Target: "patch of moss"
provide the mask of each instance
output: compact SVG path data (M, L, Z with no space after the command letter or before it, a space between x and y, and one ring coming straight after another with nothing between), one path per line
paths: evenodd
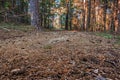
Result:
M108 39L112 39L114 36L112 34L108 33L96 33L97 36L100 36Z
M46 45L45 44L44 49L52 49L52 46L50 45Z

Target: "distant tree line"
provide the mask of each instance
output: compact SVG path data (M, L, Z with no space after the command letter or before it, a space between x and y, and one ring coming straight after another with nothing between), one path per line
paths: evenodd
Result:
M48 29L52 28L55 16L55 15L59 15L60 17L58 21L61 25L60 24L61 28L62 28L66 30L74 30L72 29L83 31L107 31L116 32L120 32L120 0L0 0L0 22L7 22L24 23L31 24L31 25L36 27L38 29L42 30L42 28L48 28Z

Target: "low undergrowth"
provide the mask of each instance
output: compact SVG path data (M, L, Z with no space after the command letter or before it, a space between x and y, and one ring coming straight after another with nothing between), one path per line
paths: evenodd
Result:
M115 39L115 41L116 39L115 44L120 44L120 35L116 35L106 32L98 32L94 33L96 36L105 37L103 38L110 39Z
M24 32L29 31L30 31L34 29L35 29L35 28L29 25L23 24L19 25L21 24L9 23L0 23L0 29L8 30L9 32L10 29L15 30L26 31Z

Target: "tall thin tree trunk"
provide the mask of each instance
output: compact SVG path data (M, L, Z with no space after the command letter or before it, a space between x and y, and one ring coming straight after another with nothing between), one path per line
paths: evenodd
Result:
M72 7L71 9L72 5L72 0L70 0L70 4L69 8L70 14L70 24L69 22L70 26L70 30L72 30L72 9L71 11Z
M106 32L106 16L107 4L108 3L107 0L105 0L104 3L104 20L103 18L104 22L104 29Z
M66 17L65 26L65 30L68 30L68 13L67 11Z
M120 0L118 0L118 31L120 34Z
M69 19L68 21L69 15L69 9L68 5L70 4L66 3L67 7L66 19L65 24L65 30L68 30L68 23Z
M86 15L86 11L85 7L86 9L85 4L86 2L84 0L83 5L83 30L87 29L86 28L86 18L85 13Z
M83 25L82 23L83 27L83 30L85 30L85 10L83 10Z
M91 0L88 0L88 10L87 23L87 31L90 27L90 23L91 17Z

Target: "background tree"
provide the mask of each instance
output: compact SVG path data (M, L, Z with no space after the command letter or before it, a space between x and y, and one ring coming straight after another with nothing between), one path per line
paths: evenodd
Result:
M87 22L87 31L89 29L91 25L90 20L91 22L91 0L88 0L88 9Z
M31 24L31 25L36 27L38 29L42 27L49 29L50 28L57 28L54 26L57 26L63 29L69 30L70 29L82 30L99 31L107 31L118 32L120 29L119 24L120 26L120 21L119 17L120 11L120 0L0 0L0 22L4 22L21 23ZM53 24L56 20L56 14L58 14L60 18L57 19L61 19L56 21L58 21L60 25L53 25ZM29 11L29 15L28 13Z
M37 0L30 0L29 4L29 8L27 9L29 9L29 13L31 18L31 25L36 27L37 29L41 29L41 27L39 25L39 1Z

